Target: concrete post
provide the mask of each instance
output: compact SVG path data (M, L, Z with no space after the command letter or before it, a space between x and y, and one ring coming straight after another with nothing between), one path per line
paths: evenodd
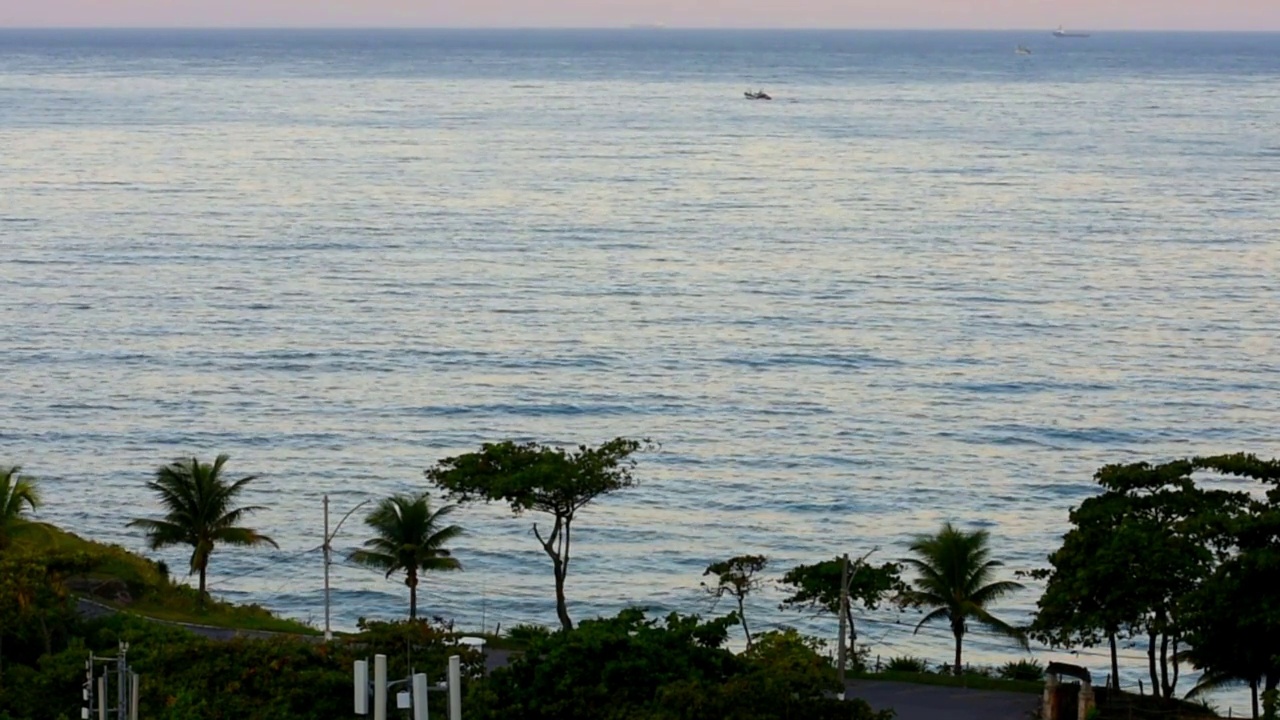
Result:
M461 675L460 656L454 655L448 658L448 674L449 714L450 720L462 720Z
M387 720L387 657L382 654L376 654L374 658L374 707L373 720Z
M1057 699L1059 684L1059 677L1055 674L1051 673L1046 676L1042 711L1041 716L1041 720L1060 720L1057 716Z
M1080 687L1078 703L1078 720L1088 720L1089 713L1096 707L1095 695L1091 683L1085 682Z

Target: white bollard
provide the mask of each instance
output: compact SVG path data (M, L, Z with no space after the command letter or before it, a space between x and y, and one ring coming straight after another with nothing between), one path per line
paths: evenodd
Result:
M412 675L412 700L413 716L414 720L428 720L428 695L427 676L422 673Z
M450 720L462 720L461 685L460 656L454 655L449 657L448 664L448 675Z
M369 697L368 664L367 660L355 660L353 672L354 692L354 714L363 716L369 714Z
M387 659L385 655L377 654L374 659L374 720L386 720L387 702Z

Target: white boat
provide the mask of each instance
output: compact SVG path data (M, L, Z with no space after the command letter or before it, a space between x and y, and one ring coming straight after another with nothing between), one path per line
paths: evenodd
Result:
M1021 55L1032 55L1032 50L1024 45L1018 45L1015 50L1016 54Z
M1060 25L1053 33L1053 37L1064 38L1087 38L1091 36L1086 33L1070 32L1065 30L1063 26Z

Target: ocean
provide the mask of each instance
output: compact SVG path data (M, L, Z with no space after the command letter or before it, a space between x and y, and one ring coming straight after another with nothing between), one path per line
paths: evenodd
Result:
M251 518L281 549L217 549L209 569L214 593L322 623L322 495L331 496L334 521L361 501L424 488L423 471L437 460L501 438L590 445L619 435L652 437L662 448L639 459L639 487L598 501L580 517L568 590L576 619L639 604L661 611L709 612L700 577L707 563L745 552L769 555L772 573L844 552L882 562L904 557L910 538L948 521L989 530L1008 571L1044 566L1100 464L1242 450L1280 456L1280 239L1280 34L1111 34L1056 40L1048 32L372 31L3 31L0 45L0 463L19 463L42 481L47 503L38 516L96 539L144 549L127 520L159 512L144 483L158 465L180 456L230 454L232 476L259 475L244 500L268 508ZM425 578L419 607L471 629L554 620L551 566L529 532L533 519L483 505L458 511L462 573ZM405 614L404 585L341 559L366 537L360 511L335 538L334 626ZM946 627L910 634L916 615L879 611L861 622L873 655L951 656ZM748 609L759 628L789 624L834 637L834 623L776 610L780 592L768 587ZM1019 658L1016 648L977 633L965 642L972 662ZM999 607L1009 621L1026 620L1038 596L1033 587ZM1132 683L1142 676L1141 648L1125 650ZM177 548L155 554L181 572L188 555ZM1102 649L1078 659L1106 673ZM773 101L743 99L761 88Z

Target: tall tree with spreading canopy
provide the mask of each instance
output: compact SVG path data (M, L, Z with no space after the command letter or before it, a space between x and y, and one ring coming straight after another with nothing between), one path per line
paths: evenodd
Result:
M206 597L206 575L210 556L217 544L238 546L277 545L270 537L237 525L245 516L264 508L260 506L235 507L235 499L255 477L251 475L229 483L223 478L223 470L230 456L221 453L212 463L200 463L198 458L182 459L161 467L147 486L155 493L166 512L163 519L135 519L127 525L145 529L149 548L155 550L174 545L188 545L193 548L189 569L199 575L199 596L202 606Z
M41 505L41 500L35 479L21 474L21 466L0 467L0 548L4 548L8 543L10 530L22 517L27 511L33 511Z
M853 606L859 605L867 610L876 610L882 602L903 598L909 590L901 577L901 565L897 563L869 564L865 556L850 561L848 589L849 602L846 608L846 619L849 630L848 647L850 657L857 658L856 648L858 636L854 619ZM791 589L791 594L782 600L779 608L816 611L839 617L843 557L836 558L809 565L799 565L787 571L780 582Z
M752 646L753 641L745 613L746 598L763 584L763 579L757 576L768 566L768 558L760 555L743 555L710 564L704 572L704 577L710 575L717 579L714 583L703 582L702 585L709 595L718 600L728 595L734 598L738 607L737 617L743 628L748 649Z
M430 507L429 494L424 493L417 495L396 495L382 500L366 519L366 523L377 535L364 543L364 548L350 553L349 560L384 571L387 577L402 570L405 574L405 584L410 590L409 618L414 621L417 616L417 591L420 573L461 570L461 565L445 545L463 534L462 528L456 525L444 525L447 517L456 509L457 505L446 505L433 512Z
M1104 466L1095 477L1105 493L1084 503L1118 503L1123 509L1112 519L1110 553L1106 561L1124 568L1122 575L1110 579L1119 584L1105 591L1112 594L1123 592L1132 633L1147 635L1148 672L1154 692L1166 698L1175 698L1179 675L1178 657L1184 645L1183 605L1190 594L1211 575L1226 554L1231 542L1229 527L1232 518L1248 501L1247 493L1199 488L1191 475L1202 467L1192 460L1180 460L1159 464L1139 463Z
M480 451L443 459L425 472L427 479L442 490L449 499L461 502L506 502L517 517L528 511L545 513L551 516L551 529L544 534L534 522L533 533L553 564L557 614L563 628L570 629L574 626L566 606L565 583L571 559L572 526L580 511L598 497L634 486L634 454L653 445L649 441L617 438L594 448L583 445L574 450L543 445L534 442L518 443L511 441L483 445Z
M1247 478L1272 485L1262 498L1253 497L1227 519L1232 546L1220 564L1181 602L1180 611L1189 648L1178 657L1205 673L1193 693L1227 684L1244 683L1251 689L1254 718L1259 717L1259 695L1263 700L1263 717L1273 720L1277 717L1277 691L1280 686L1280 605L1276 598L1276 588L1280 586L1280 460L1263 461L1252 455L1238 454L1194 459L1193 464L1199 469L1213 470L1224 475Z
M1048 581L1031 628L1032 635L1051 645L1088 648L1106 638L1111 650L1112 683L1117 682L1119 670L1115 640L1120 636L1146 636L1148 668L1153 693L1174 698L1179 674L1178 658L1191 658L1185 651L1187 603L1231 553L1233 523L1249 502L1248 493L1200 488L1191 475L1203 469L1233 475L1230 457L1177 460L1160 464L1140 463L1107 465L1094 475L1103 493L1087 499L1069 515L1073 527L1064 537L1063 546L1050 557L1051 567L1030 574Z
M1089 499L1070 513L1071 530L1064 536L1062 546L1049 557L1051 567L1025 573L1034 579L1047 581L1045 589L1038 601L1037 613L1030 628L1031 636L1052 647L1091 648L1105 641L1108 645L1111 663L1110 684L1114 689L1119 687L1118 640L1125 637L1143 614L1143 606L1130 590L1139 548L1130 533L1120 531L1130 505L1123 497L1104 495Z
M955 639L953 674L962 675L962 644L969 619L1011 638L1025 648L1027 643L1024 633L989 613L988 604L1024 587L1017 582L995 580L996 570L1003 564L990 558L989 535L985 530L966 532L953 527L948 521L937 534L918 537L909 548L913 556L902 561L917 572L911 596L914 603L933 609L916 625L916 632L927 623L940 619L948 620Z

